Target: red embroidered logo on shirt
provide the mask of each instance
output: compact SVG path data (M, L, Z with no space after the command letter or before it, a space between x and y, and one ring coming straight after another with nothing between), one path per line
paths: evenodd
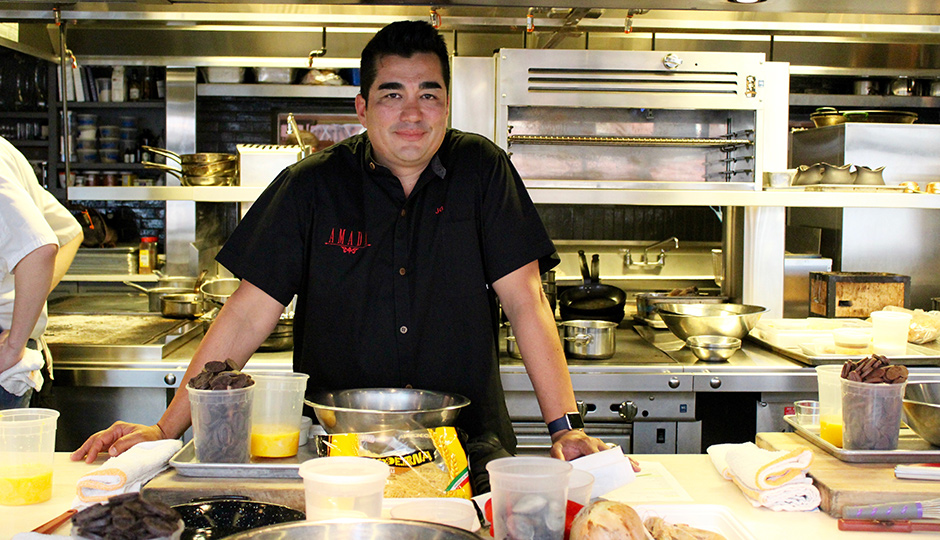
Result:
M442 205L435 210L435 214L439 214L443 212L444 208Z
M359 249L371 246L367 239L367 233L360 231L352 231L342 228L332 228L329 239L324 245L338 246L346 253L355 254Z

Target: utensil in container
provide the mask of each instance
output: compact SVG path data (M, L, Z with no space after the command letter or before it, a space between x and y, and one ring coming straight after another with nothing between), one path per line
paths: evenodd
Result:
M577 359L604 359L612 357L615 353L616 347L616 333L617 323L603 320L574 320L562 322L564 330L563 345L567 357Z
M321 393L304 402L314 410L321 426L329 433L358 433L387 430L409 430L453 425L461 409L470 403L469 399L458 394L416 389L396 388L371 388L367 389L351 389Z

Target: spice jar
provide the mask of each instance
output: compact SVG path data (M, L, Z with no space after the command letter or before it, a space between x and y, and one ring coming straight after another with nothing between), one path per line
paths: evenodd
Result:
M153 273L154 267L156 263L157 255L157 237L142 237L139 248L139 273L144 274Z

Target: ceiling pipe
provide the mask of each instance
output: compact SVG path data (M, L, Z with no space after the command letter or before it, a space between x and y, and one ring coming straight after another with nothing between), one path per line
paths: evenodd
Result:
M308 55L308 67L313 67L314 58L319 58L325 56L327 52L326 41L327 33L327 29L325 25L322 29L322 34L321 49L311 50Z

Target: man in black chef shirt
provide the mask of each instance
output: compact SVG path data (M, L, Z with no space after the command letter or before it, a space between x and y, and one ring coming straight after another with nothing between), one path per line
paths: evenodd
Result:
M230 358L243 366L276 324L286 304L298 294L294 324L294 370L310 374L309 390L375 387L409 387L459 393L472 401L458 416L458 426L468 434L471 469L480 457L500 455L499 445L512 453L515 443L499 377L492 304L494 290L512 326L554 443L551 454L567 460L607 448L600 440L587 436L580 428L570 378L552 314L539 275L558 263L554 248L519 177L505 153L485 138L447 128L449 69L445 42L426 22L402 21L383 28L362 52L360 95L356 99L357 116L368 131L317 153L283 171L258 199L217 257L243 283L227 301L194 356L180 388L209 361ZM181 389L155 427L120 423L94 435L72 457L91 461L105 447L113 456L143 440L181 436L190 423L187 393Z

